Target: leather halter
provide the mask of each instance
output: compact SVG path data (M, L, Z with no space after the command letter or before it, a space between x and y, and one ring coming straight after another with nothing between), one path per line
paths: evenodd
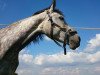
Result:
M55 39L54 41L53 32L53 26L57 26L59 28L63 31L64 28L61 28L60 26L53 22L52 18L49 13L47 13L49 17L49 21L51 22L51 29L50 33L51 39L53 39L54 42L58 45L64 48L64 55L66 55L66 44L69 44L69 37L68 33L69 35L69 30L66 30L64 41L63 46L59 44L59 41L58 43Z

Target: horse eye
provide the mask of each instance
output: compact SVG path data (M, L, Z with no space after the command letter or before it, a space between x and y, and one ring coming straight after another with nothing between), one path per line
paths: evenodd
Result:
M75 31L70 32L71 35L74 35L78 33Z
M60 20L64 20L64 18L63 17L59 17Z

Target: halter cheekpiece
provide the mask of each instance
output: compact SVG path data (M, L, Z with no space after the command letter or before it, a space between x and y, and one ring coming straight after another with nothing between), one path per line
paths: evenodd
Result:
M66 41L68 45L69 43L69 34L68 36L69 30L66 30L64 41L63 46L60 44L58 44L60 43L52 38L54 38L53 35L53 27L54 25L60 28L61 29L64 29L60 27L60 26L53 22L52 17L51 17L49 12L47 12L48 16L49 16L49 20L51 23L51 29L50 33L51 39L53 39L54 42L58 45L64 48L64 55L66 55ZM63 31L64 30L62 30L62 31Z

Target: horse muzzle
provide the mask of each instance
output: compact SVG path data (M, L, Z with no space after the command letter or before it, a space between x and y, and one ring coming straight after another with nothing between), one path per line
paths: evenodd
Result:
M69 37L69 47L73 50L74 50L80 46L80 41L81 41L80 37L76 34L74 35Z

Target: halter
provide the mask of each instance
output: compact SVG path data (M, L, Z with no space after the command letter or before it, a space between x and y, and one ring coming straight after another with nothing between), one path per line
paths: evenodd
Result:
M63 31L64 28L62 28L57 24L53 22L52 18L49 13L47 13L49 17L49 21L51 22L51 29L50 33L51 39L53 39L54 42L61 47L65 48L64 49L64 55L66 55L66 44L70 44L69 43L69 30L66 30L64 41L63 46L60 44L58 44L60 43L52 38L54 38L53 35L53 27L54 25L61 29ZM66 43L66 42L67 42L68 43Z

